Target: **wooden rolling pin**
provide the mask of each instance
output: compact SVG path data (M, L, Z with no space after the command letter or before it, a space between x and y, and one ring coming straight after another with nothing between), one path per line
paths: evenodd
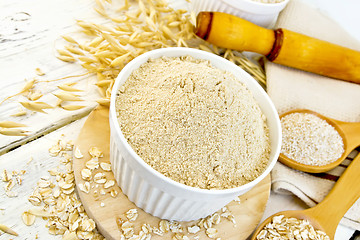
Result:
M248 21L229 14L218 12L200 12L197 17L196 35L213 44L221 47L243 51L249 51L259 53L266 56L266 58L272 62L326 76L360 84L360 52L321 40L317 39L281 28L274 30L264 28L256 25Z

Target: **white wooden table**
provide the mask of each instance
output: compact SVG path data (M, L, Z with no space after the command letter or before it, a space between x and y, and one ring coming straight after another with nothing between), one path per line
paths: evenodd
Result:
M8 117L19 111L20 106L18 102L26 99L22 96L18 96L0 105L0 121L9 120L24 123L30 127L25 128L32 133L27 137L6 137L0 134L0 173L4 170L26 170L22 185L13 188L19 195L14 198L8 198L3 190L5 183L0 180L0 222L16 230L21 236L15 237L5 234L0 234L0 239L35 239L36 234L41 239L62 239L49 234L44 221L39 220L32 226L28 227L23 224L21 218L21 213L31 207L27 199L40 177L47 175L47 170L57 166L58 159L49 157L48 152L49 147L63 135L65 140L75 140L88 114L98 104L94 101L99 97L94 83L95 79L89 76L75 78L41 84L41 90L44 95L40 100L53 104L57 103L53 93L57 90L57 86L63 82L77 81L77 87L86 90L81 94L87 103L88 107L75 111L66 111L58 108L47 110L47 114L37 113L19 117ZM75 24L75 19L98 18L92 8L95 3L91 0L54 0L50 1L42 0L1 0L0 5L0 100L19 91L26 81L36 77L40 80L49 80L84 73L83 69L79 65L64 63L55 57L55 47L62 44L60 35L77 31ZM306 0L321 10L333 17L351 33L360 40L360 31L357 25L360 21L358 13L360 9L360 3L356 0L346 0L342 1L332 0ZM305 208L305 206L293 197L272 194L264 217L281 210ZM340 225L335 239L340 240L349 239L354 231ZM43 76L36 76L35 68L39 68L46 74ZM28 163L30 157L34 159Z

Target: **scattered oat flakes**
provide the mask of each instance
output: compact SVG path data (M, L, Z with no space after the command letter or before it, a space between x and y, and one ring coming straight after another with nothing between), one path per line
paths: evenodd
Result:
M92 158L92 159L86 162L85 165L88 169L93 170L97 169L99 166L99 162L97 158Z
M107 180L104 185L104 188L107 189L115 185L115 181L113 180Z
M9 173L8 172L8 171L4 169L2 175L2 181L5 182L9 182L12 177L13 176Z
M104 171L111 171L111 164L110 163L102 162L101 161L100 166Z
M152 232L155 234L159 236L163 236L163 232L157 228L153 227L155 228L152 228Z
M45 188L50 187L51 183L52 182L47 179L41 178L38 182L37 184L39 188Z
M50 234L57 235L63 235L63 239L88 239L97 240L104 239L97 231L95 227L95 222L87 216L82 205L74 191L74 174L71 161L72 161L71 155L67 151L73 151L73 142L58 141L55 146L57 156L60 156L60 165L56 168L49 170L49 176L45 176L41 177L36 187L31 195L28 199L34 206L39 206L36 208L30 209L26 212L35 216L46 218L47 222L46 226L48 229ZM90 189L90 184L88 181L85 185ZM21 170L18 174L22 174Z
M79 239L76 234L75 232L69 232L65 234L64 233L62 240L77 240Z
M11 178L4 187L4 188L6 191L10 191L15 185L15 183Z
M91 180L91 171L88 169L82 169L81 174L81 175L83 179L84 180L88 181Z
M210 238L215 238L218 232L218 230L214 228L208 228L207 230L206 228L206 232L205 230L207 236Z
M57 144L52 146L51 146L49 150L50 156L57 157L61 150L61 147Z
M66 190L70 189L70 188L74 187L74 183L73 182L59 181L58 186L63 189Z
M36 68L35 71L38 76L42 76L46 74L39 68Z
M133 208L135 209L131 209L126 212L125 215L128 220L133 222L134 221L137 219L138 215L137 209Z
M167 233L169 230L170 232L170 225L169 221L165 220L161 220L159 223L159 228L162 232Z
M179 222L175 221L170 221L169 224L170 231L174 233L181 233L183 232L183 228L181 224Z
M77 146L76 148L75 146L74 157L79 159L83 158L83 156L79 148Z
M99 148L95 147L91 147L89 150L89 154L93 157L98 157L96 158L103 157L103 153Z
M40 206L42 201L42 199L41 195L32 195L28 197L28 201L33 205L36 206Z
M114 189L111 189L110 194L114 199L118 194L118 191Z
M93 179L95 180L93 181L99 184L102 184L106 182L107 181L106 178L105 174L101 172L95 174Z
M100 195L105 195L106 194L105 190L101 188L99 191L100 193Z
M86 180L83 184L81 183L79 184L79 188L82 192L89 193L90 191L90 183L87 181Z
M33 225L34 221L35 223L35 217L36 219L35 215L32 214L26 211L24 213L23 211L22 218L22 219L25 225L29 226Z
M200 228L198 226L194 225L195 226L188 227L188 232L194 234L200 231Z
M240 204L241 202L240 198L238 197L237 197L232 201L234 201Z

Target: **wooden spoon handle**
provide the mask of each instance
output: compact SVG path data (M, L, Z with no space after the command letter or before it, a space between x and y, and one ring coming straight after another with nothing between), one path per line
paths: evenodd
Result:
M350 152L360 145L360 122L349 122L335 121L340 129L342 130L347 142L346 143Z
M341 176L332 189L322 202L321 202L316 206L307 210L306 209L307 214L318 220L318 221L325 230L328 235L333 235L339 222L344 215L347 211L355 202L360 196L360 179L359 175L360 171L360 153L355 159L354 159Z
M218 46L243 51L250 51L259 53L266 56L270 61L291 67L335 78L357 83L360 83L360 52L324 41L284 29L271 30L263 28L245 20L229 14L218 12L200 12L197 18L197 23L196 34L200 37Z

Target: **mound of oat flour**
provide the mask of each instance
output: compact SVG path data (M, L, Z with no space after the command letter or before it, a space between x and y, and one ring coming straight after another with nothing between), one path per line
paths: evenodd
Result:
M137 154L148 164L163 175L183 184L204 189L226 189L236 187L252 181L264 171L268 162L270 149L267 124L265 117L251 93L244 84L239 81L231 73L220 70L212 66L208 61L195 59L189 56L172 58L164 57L150 60L132 73L129 78L119 90L116 102L117 116L122 131L128 142Z

